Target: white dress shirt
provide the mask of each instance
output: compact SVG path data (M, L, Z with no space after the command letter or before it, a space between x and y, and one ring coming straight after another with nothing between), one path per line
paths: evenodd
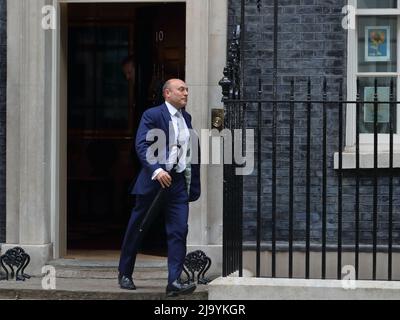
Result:
M166 164L167 171L171 171L178 158L178 163L176 168L176 172L180 173L185 171L187 162L189 164L189 159L187 158L190 139L190 133L183 116L181 111L176 108L166 101L165 102L167 107L170 114L174 131L174 137L169 137L170 144L171 148L169 154ZM152 176L152 180L155 180L156 176L164 169L160 168L153 172ZM180 145L180 151L177 145ZM172 138L175 141L171 141Z

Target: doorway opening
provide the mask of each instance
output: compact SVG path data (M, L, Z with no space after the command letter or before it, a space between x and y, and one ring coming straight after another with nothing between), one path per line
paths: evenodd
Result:
M140 164L134 152L134 138L142 114L147 108L162 103L161 89L163 82L169 78L178 78L185 79L185 3L120 4L75 3L67 5L68 19L68 95L67 166L67 250L119 250L134 202L134 196L130 195L130 187L140 169ZM165 229L162 215L155 222L143 241L142 252L151 254L166 255ZM134 72L131 79L125 75L122 63L131 60Z

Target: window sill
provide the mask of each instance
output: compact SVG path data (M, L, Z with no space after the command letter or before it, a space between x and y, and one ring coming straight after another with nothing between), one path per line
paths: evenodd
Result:
M374 151L360 151L359 169L374 169ZM342 154L342 170L352 169L356 169L356 151L351 151L345 150ZM378 169L389 169L389 152L385 151L378 151ZM396 149L393 153L393 168L400 168L400 150ZM339 169L339 152L334 152L334 168L335 170Z

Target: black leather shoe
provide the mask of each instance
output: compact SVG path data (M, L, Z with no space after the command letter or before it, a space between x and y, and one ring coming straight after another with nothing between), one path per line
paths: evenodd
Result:
M193 283L181 283L180 281L176 280L174 282L168 285L166 289L166 293L168 297L174 297L174 296L190 294L194 292L197 286Z
M136 290L136 288L132 279L132 278L125 276L122 275L122 276L119 275L118 279L121 290L122 289L132 290Z

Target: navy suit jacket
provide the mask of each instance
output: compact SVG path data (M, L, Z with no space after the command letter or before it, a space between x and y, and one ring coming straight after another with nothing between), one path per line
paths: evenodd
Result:
M166 170L165 161L169 156L170 121L172 129L172 121L171 116L165 103L161 105L151 108L145 111L142 116L136 136L135 146L137 155L142 165L142 169L139 173L135 183L131 192L132 194L145 195L156 193L161 187L160 183L156 180L151 179L152 175L156 169L161 168ZM189 201L196 201L200 196L200 153L198 149L198 158L196 163L191 163L191 179L189 197ZM161 130L165 133L166 141L147 141L146 138L150 129L156 129ZM158 148L158 159L164 160L153 163L155 161L148 161L146 156L150 147L154 148L156 143ZM182 109L182 114L189 129L192 129L191 118L190 114ZM171 130L171 138L175 139L174 134L174 130Z

